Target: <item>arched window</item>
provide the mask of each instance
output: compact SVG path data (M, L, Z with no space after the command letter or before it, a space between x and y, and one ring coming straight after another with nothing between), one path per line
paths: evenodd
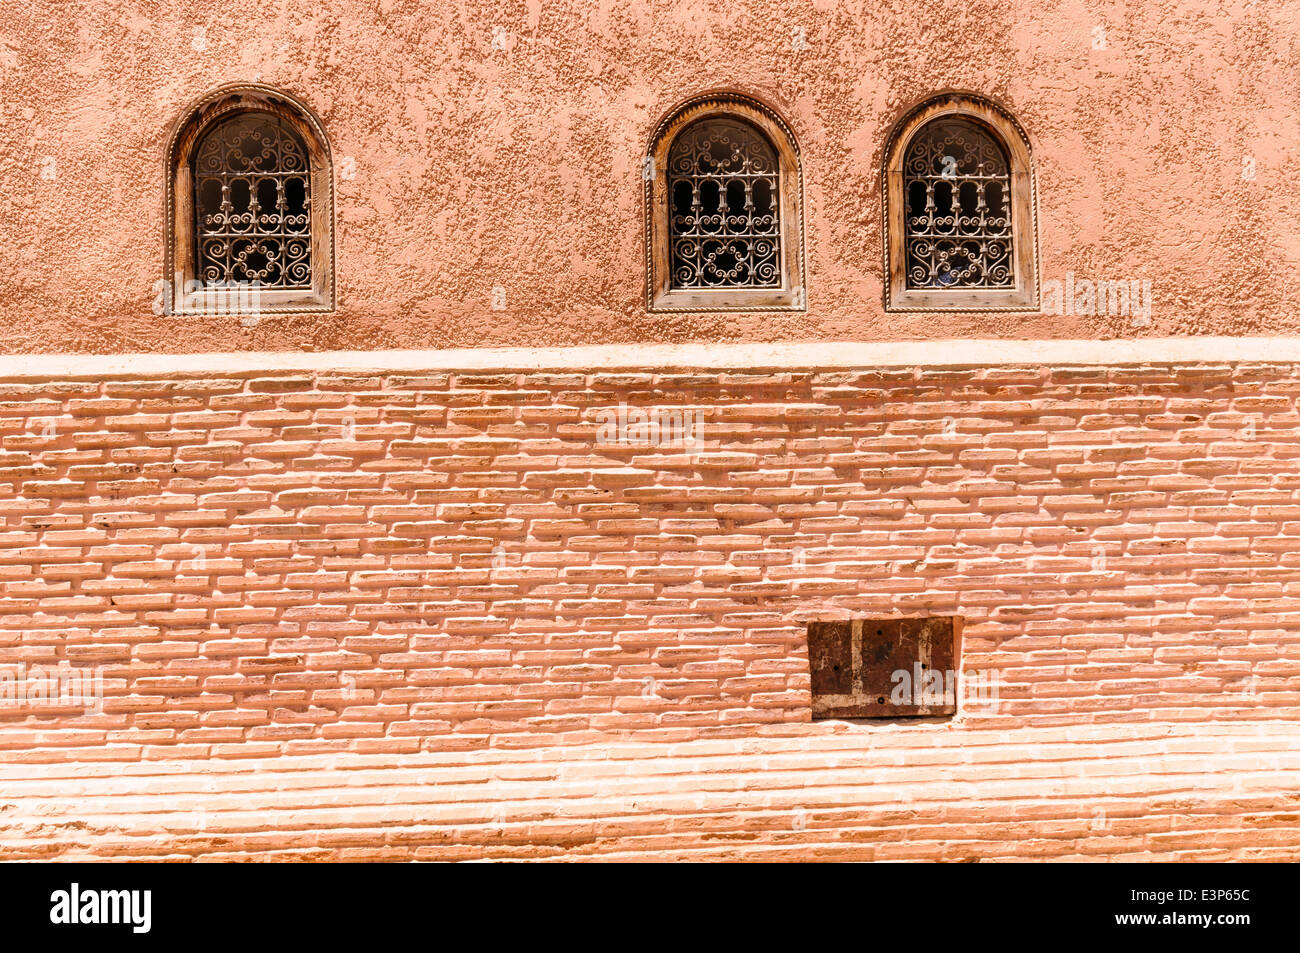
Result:
M304 143L282 120L266 112L245 112L216 124L204 132L196 150L193 169L198 277L208 285L223 282L259 282L262 287L303 289L311 287L312 261L310 237L310 168Z
M769 109L745 97L727 94L697 98L678 108L659 126L646 159L647 247L647 308L659 311L804 309L805 303L798 153L788 128Z
M1034 219L1034 192L1028 140L1012 118L991 102L973 96L953 95L930 101L908 115L890 138L883 186L888 237L886 243L887 307L893 310L1031 310L1037 307L1037 246Z
M286 95L260 86L233 86L218 90L192 109L178 126L169 149L168 252L167 272L173 312L195 314L243 313L250 311L321 311L333 308L332 188L328 146L318 120L303 106Z

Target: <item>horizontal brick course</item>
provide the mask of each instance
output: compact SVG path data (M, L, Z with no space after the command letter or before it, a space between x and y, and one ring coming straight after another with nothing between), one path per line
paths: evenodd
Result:
M400 738L365 739L366 752L294 753L294 743L215 745L207 761L88 759L77 764L0 764L0 781L15 806L0 817L0 842L8 859L277 860L545 859L772 860L1295 860L1300 831L1297 796L1300 762L1292 726L1283 724L1095 725L990 732L965 728L821 723L753 728L746 737L687 740L694 733L685 721L676 741L609 740L596 745L424 751Z

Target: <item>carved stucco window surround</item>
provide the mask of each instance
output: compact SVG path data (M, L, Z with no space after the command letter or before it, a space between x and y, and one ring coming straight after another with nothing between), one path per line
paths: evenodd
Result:
M270 312L325 312L335 306L332 166L328 141L320 122L311 110L289 94L258 84L233 84L216 89L192 106L175 126L167 149L166 240L165 281L172 314L218 314L245 311L250 300L254 310Z
M989 99L970 93L948 93L927 100L899 120L886 144L882 183L885 229L885 309L891 311L1032 311L1038 308L1039 289L1035 183L1029 139L1011 114Z
M743 93L719 92L699 95L676 107L655 129L644 163L646 226L646 307L652 311L734 311L805 310L801 164L797 144L787 124L770 108Z

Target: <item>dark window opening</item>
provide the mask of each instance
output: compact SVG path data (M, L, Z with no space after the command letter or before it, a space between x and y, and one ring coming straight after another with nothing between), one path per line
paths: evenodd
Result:
M813 622L808 625L808 637L813 719L948 716L956 713L958 678L954 617Z

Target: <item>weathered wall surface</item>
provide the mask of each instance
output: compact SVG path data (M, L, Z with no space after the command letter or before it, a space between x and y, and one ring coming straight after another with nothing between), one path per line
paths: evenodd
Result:
M813 860L1294 860L1300 858L1300 754L1293 725L1277 722L1081 726L997 731L855 726L773 726L747 736L667 744L626 741L594 745L413 754L340 754L204 760L1 765L0 859L408 860L412 859Z
M1300 526L1295 347L1286 360L1082 365L1005 361L990 367L894 366L746 366L713 347L714 366L675 362L656 369L496 366L451 371L437 355L319 361L314 370L259 370L239 355L174 372L130 358L42 381L37 367L0 385L0 670L97 672L102 707L34 699L0 705L0 857L272 858L663 857L927 859L1076 858L1295 859L1300 751L1300 598L1294 580ZM941 721L809 722L806 620L930 613L965 617L961 670L996 689ZM600 426L616 407L702 411L701 447L633 446Z
M1297 155L1300 12L1285 1L1206 3L1038 2L846 3L841 0L732 2L362 2L5 3L0 17L0 347L8 351L180 351L421 347L705 340L888 339L949 336L1026 337L1295 332L1297 326L1300 198L1290 185ZM169 129L190 103L221 83L256 79L298 95L321 115L335 154L339 309L326 317L267 317L251 328L234 318L170 319L150 313L163 259L163 154ZM1034 142L1042 278L1151 279L1152 324L1137 328L1124 316L883 314L881 307L880 160L888 128L911 104L950 87L986 93L1013 111ZM804 161L809 310L804 314L650 315L645 312L641 158L654 125L673 105L702 89L737 88L771 103L796 131ZM505 288L505 310L491 310L493 287Z

